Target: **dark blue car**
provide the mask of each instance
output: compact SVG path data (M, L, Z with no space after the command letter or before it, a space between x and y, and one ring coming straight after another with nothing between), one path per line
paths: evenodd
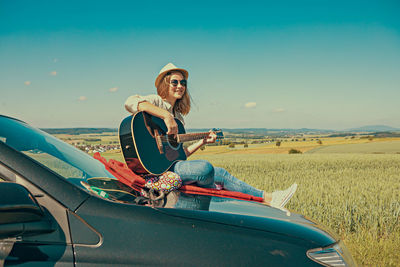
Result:
M210 196L190 195L177 192L170 193L167 198L152 206L135 191L121 183L106 170L104 165L87 154L24 122L4 116L0 117L0 266L117 266L145 265L212 266L356 266L342 242L324 228L301 215L280 210L257 203Z

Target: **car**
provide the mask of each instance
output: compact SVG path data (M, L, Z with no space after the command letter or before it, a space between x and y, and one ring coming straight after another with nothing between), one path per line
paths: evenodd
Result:
M133 266L137 265L226 266L355 266L353 259L342 242L326 228L300 214L270 207L261 203L214 196L187 194L177 191L172 192L163 200L151 205L139 193L115 178L105 165L88 154L20 120L5 116L0 117L0 264L18 266Z

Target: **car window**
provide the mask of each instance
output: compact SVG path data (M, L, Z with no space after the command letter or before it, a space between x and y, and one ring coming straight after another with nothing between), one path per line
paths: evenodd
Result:
M50 169L65 178L79 178L86 179L92 177L102 177L115 178L112 174L108 172L103 164L86 153L58 139L53 136L20 121L14 120L8 117L0 116L0 141L20 152Z
M38 203L49 213L51 217L54 217L56 225L56 231L52 233L40 235L30 236L28 235L23 237L21 241L34 242L70 243L71 237L70 237L67 214L66 211L67 209L60 203L52 197L35 185L20 175L15 173L14 171L4 166L0 161L0 181L7 181L17 183L23 186L28 189Z
M108 171L102 163L86 153L48 134L25 123L2 116L0 116L0 141L25 155L66 179L73 184L101 197L116 201L128 203L135 203L136 197L140 194L131 188L124 185L120 182Z

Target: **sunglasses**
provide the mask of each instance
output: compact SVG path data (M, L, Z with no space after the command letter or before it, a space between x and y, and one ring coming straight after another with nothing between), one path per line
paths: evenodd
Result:
M174 79L170 81L170 84L174 86L178 86L179 82L182 86L186 87L187 85L187 80L183 79L179 81L179 80Z

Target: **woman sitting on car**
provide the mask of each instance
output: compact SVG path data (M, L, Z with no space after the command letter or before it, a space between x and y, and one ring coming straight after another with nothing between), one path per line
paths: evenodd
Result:
M178 134L178 127L175 118L184 123L183 115L188 115L191 105L190 98L187 86L188 71L169 63L161 69L155 81L155 85L158 93L146 96L132 95L125 102L125 109L133 114L142 111L163 119L168 130L167 134ZM285 190L269 193L255 188L231 175L229 172L222 168L214 166L206 160L186 160L177 162L171 166L170 171L177 173L182 179L185 184L195 183L199 186L207 188L215 188L217 183L227 190L240 192L263 198L265 204L278 208L283 208L293 195L297 188L297 184L295 183ZM211 131L208 138L203 139L185 148L185 153L188 158L191 155L201 147L206 144L214 143L216 140L216 134Z

